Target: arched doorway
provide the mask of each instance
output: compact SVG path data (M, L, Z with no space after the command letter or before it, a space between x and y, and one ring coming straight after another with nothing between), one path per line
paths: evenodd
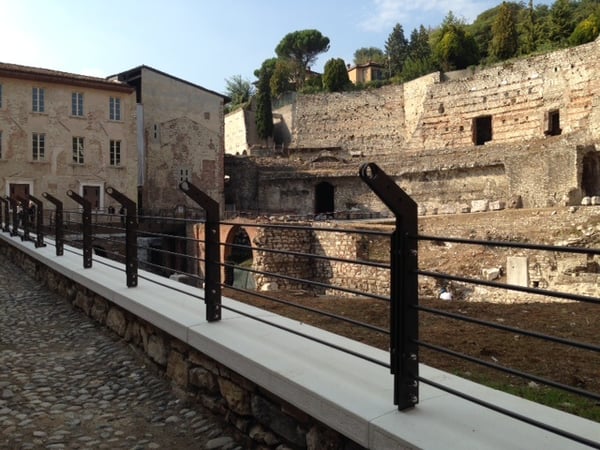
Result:
M582 162L583 166L581 184L584 196L600 196L600 152L592 151L585 155Z
M315 188L315 215L325 214L328 215L333 215L335 209L334 206L334 202L335 190L333 185L327 182L322 182L317 184Z
M229 265L225 267L225 275L224 284L234 286L246 289L254 289L255 283L251 272L244 270L252 266L253 258L250 238L246 230L242 227L238 226L234 226L229 232L227 236L225 249L224 250L224 261Z

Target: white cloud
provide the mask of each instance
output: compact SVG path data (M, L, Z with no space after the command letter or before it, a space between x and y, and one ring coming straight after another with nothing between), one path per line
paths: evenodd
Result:
M372 0L371 14L359 25L364 31L377 32L389 32L397 22L404 27L405 34L420 25L429 26L437 26L448 12L452 11L458 17L463 18L469 22L473 21L479 13L498 4L491 0L454 0L450 2L446 0L414 0L410 1L404 0Z

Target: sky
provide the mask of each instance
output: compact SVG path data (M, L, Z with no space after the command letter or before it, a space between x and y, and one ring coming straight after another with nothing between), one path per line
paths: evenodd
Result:
M499 4L501 0L287 0L128 0L0 0L0 62L18 64L93 76L106 77L142 65L146 65L219 93L226 93L226 80L238 75L251 82L255 81L254 72L264 60L275 56L275 47L288 32L315 28L330 39L330 49L321 55L312 69L321 72L326 61L332 58L342 58L347 64L352 63L354 52L361 47L377 47L383 50L387 39L396 24L401 24L408 39L412 30L421 26L438 26L450 10L457 16L471 22L482 12Z

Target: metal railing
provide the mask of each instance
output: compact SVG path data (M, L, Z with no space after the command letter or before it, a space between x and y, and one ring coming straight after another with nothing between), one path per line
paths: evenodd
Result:
M82 249L83 268L92 268L92 261L110 264L93 256L94 252L124 263L127 287L136 287L138 280L138 266L159 274L186 278L189 283L204 288L197 297L206 303L206 321L219 321L223 308L353 355L389 369L394 378L394 403L401 410L413 407L418 403L420 383L429 385L485 407L591 447L600 448L600 444L490 403L422 376L419 371L420 349L464 360L483 367L599 401L600 394L480 358L437 343L428 342L419 332L419 321L427 315L550 342L599 355L600 345L520 328L471 316L418 302L421 279L433 279L439 284L458 283L544 296L571 302L600 306L600 298L527 286L515 285L426 269L418 264L418 242L426 242L580 254L599 256L599 249L565 247L420 235L418 231L417 205L377 164L369 163L360 167L359 176L394 215L395 221L389 231L328 226L323 221L304 223L274 223L267 221L221 221L219 204L189 182L180 183L179 190L199 206L169 217L161 214L160 219L179 226L179 233L156 231L144 226L154 221L157 217L141 215L134 202L109 186L105 192L122 206L121 213L97 212L92 216L88 202L71 191L66 193L81 208L65 210L61 201L46 192L42 196L53 205L54 211L44 212L42 203L31 197L37 213L29 219L17 211L17 199L0 198L0 218L4 232L25 240L35 234L35 246L44 246L44 235L53 235L57 255L63 255L65 242ZM291 327L274 322L222 301L222 292L225 288L234 299L238 295L251 302L314 314L321 320L385 337L390 359L383 361ZM388 316L385 325L372 322L285 295L285 291L299 291L319 295L346 296L383 305ZM309 236L336 233L354 237L354 243L382 240L389 251L387 258L374 259L366 253L352 257L310 245L296 245ZM334 269L351 267L350 273L375 271L386 278L387 289L362 289L335 281ZM276 282L285 288L274 292L236 285L226 277L236 271L266 284ZM244 266L223 256L235 252L264 260L272 259L281 263ZM222 240L222 232L242 229L246 232L245 241ZM268 245L273 234L290 236L288 245ZM153 282L160 283L157 279L139 275ZM255 239L248 239L248 231L252 231Z

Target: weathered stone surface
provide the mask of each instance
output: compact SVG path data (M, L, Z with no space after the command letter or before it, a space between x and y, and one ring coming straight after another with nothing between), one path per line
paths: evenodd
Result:
M223 378L219 378L218 383L220 391L230 409L236 413L242 415L248 415L251 413L250 398L250 393L234 383L231 380Z
M309 431L306 436L306 446L307 450L337 450L343 448L341 436L333 430L314 426Z
M600 196L592 196L591 199L591 204L594 205L600 205Z
M171 378L175 383L181 387L186 388L188 384L188 377L189 363L185 360L183 355L177 351L171 350L168 357L167 366L166 373L167 371L167 376Z
M195 367L189 370L189 383L194 386L207 390L209 392L214 393L218 392L218 385L217 380L215 375L206 369L202 367Z
M592 203L591 197L586 196L582 198L581 203L582 206L590 206Z
M107 301L99 297L95 297L94 300L93 305L90 311L90 316L97 321L104 324L109 307Z
M88 296L83 292L77 292L74 302L74 305L80 308L84 311L86 315L90 315L90 311L92 307L93 303L93 298L92 298Z
M306 447L306 432L292 419L288 416L282 413L281 409L261 396L253 394L251 402L252 413L260 423L276 432L293 444L303 447Z
M498 268L487 268L482 270L482 275L485 280L490 281L498 279L501 275L501 270Z
M168 352L164 340L160 335L153 334L148 337L147 352L148 356L160 365L164 366L167 362L167 358Z
M119 309L114 307L109 309L106 319L106 325L120 336L124 337L127 327L127 321L123 312Z
M489 201L484 199L485 200L473 200L471 203L471 212L475 213L476 212L483 212L488 211L489 207Z
M506 208L506 204L505 202L500 200L495 200L497 201L491 201L489 204L489 209L492 211L497 211L502 210Z

